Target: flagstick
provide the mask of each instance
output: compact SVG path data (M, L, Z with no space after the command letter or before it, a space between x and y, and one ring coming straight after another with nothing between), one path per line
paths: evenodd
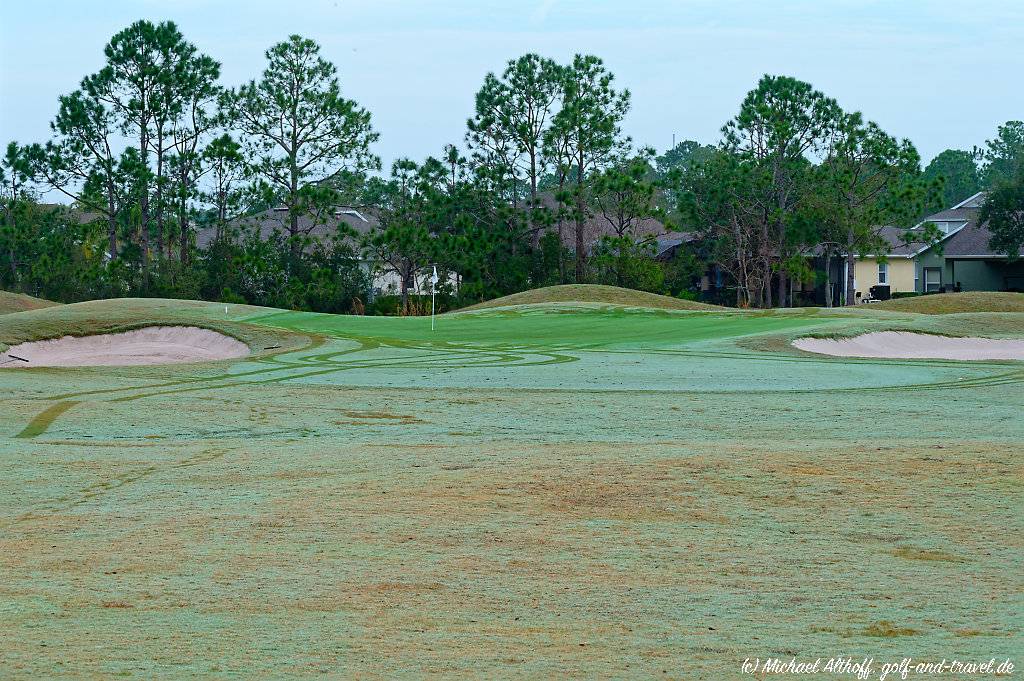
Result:
M431 319L431 330L434 331L435 317L435 300L436 286L438 279L436 265L433 268L431 279L432 288Z

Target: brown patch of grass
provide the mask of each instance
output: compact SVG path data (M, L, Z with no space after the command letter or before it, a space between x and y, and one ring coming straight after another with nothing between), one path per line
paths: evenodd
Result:
M417 593L443 590L445 586L439 582L427 583L414 583L392 582L380 582L368 585L365 589L366 591L379 593L402 592L412 592Z
M938 550L923 549L907 546L909 547L900 547L893 551L893 555L897 557L913 560L946 562L961 563L966 561L962 558L944 551Z
M533 479L518 484L525 494L537 498L545 508L571 517L616 519L621 520L653 520L684 519L691 522L727 524L732 520L712 509L706 508L701 494L680 495L681 487L690 488L689 478L698 464L691 461L683 462L665 460L652 465L598 465L583 475L566 475L548 470L541 473Z
M106 601L102 602L102 608L131 608L135 607L131 604L121 600L114 600L112 601Z
M827 471L824 467L810 464L796 464L789 467L789 473L797 475L804 475L815 476L826 475Z
M847 629L838 629L837 627L816 625L809 628L810 633L825 633L834 634L843 637L848 637L852 635L851 631Z
M886 620L881 620L870 625L862 631L866 636L888 638L904 636L911 636L918 633L916 630L904 627L898 627Z
M341 410L345 415L353 418L370 419L391 419L398 420L412 418L411 416L394 414L388 412L378 411L368 411L346 410Z
M342 410L343 414L354 420L349 421L343 420L334 421L334 425L368 425L369 423L392 422L387 425L406 425L424 423L426 422L412 415L394 414L389 412L379 411L370 411Z

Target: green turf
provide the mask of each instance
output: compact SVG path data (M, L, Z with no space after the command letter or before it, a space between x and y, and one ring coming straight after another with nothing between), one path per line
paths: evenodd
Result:
M718 306L613 286L586 284L581 285L559 285L520 292L468 307L467 310L486 309L500 307L558 303L596 303L622 306L677 310L698 310L725 309Z
M541 676L735 678L744 657L837 655L977 659L1012 655L1022 648L1024 565L1021 445L1024 440L1024 363L831 359L794 351L788 341L799 335L844 335L893 327L959 335L1024 336L1024 313L928 315L871 309L762 312L640 310L587 302L485 310L430 319L340 317L203 303L132 300L99 302L0 316L0 342L158 323L192 323L233 333L259 351L253 358L209 365L0 371L0 446L6 462L0 497L0 609L5 676L282 676L310 674L381 676Z
M57 305L57 303L50 301L22 294L7 292L0 289L0 314L6 314L14 312L37 309Z
M937 294L897 299L870 305L878 309L929 314L940 314L986 312L1013 312L1024 313L1024 293L998 292L964 292L960 293Z

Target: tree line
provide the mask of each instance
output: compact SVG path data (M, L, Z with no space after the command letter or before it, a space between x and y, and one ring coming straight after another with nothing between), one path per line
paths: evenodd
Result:
M999 187L991 222L1008 253L1020 245L1019 204L1024 125L1011 120L983 150L943 152L923 171L915 148L805 83L787 76L765 76L747 96L715 146L686 141L661 155L636 145L621 130L632 99L598 57L579 54L566 64L528 53L483 79L462 141L420 161L401 157L385 173L372 147L379 138L369 111L344 96L337 71L314 41L294 35L268 49L260 77L235 88L220 84L220 64L188 41L173 22L138 21L115 35L104 48L105 65L59 99L50 141L28 144L10 142L1 163L0 249L8 263L0 269L0 287L62 300L131 295L195 298L334 312L362 311L375 274L388 273L399 283L398 311L410 314L417 282L436 266L449 304L458 305L554 283L607 283L693 298L709 265L725 274L734 304L765 307L792 304L793 283L817 283L820 259L886 252L880 226L912 226L922 215L977 187ZM649 224L686 233L689 246L661 259ZM273 208L283 211L282 229L268 236L248 227L248 219ZM338 219L339 205L372 214L375 228L358 234ZM200 229L215 235L200 248L195 237ZM68 208L41 202L55 192Z

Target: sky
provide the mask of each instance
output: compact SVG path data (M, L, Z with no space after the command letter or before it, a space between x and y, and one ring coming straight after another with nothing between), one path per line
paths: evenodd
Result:
M926 162L946 148L970 149L994 136L998 124L1024 116L1024 3L1019 0L777 0L627 0L521 0L516 3L487 0L100 0L8 1L0 15L0 143L46 141L59 95L74 90L83 76L102 67L104 45L114 33L138 19L174 20L189 40L222 63L222 83L233 86L258 77L265 65L264 50L294 32L317 41L338 69L343 92L369 110L381 138L374 149L387 167L397 157L423 158L464 137L466 119L472 115L473 97L488 71L500 72L508 60L531 51L565 62L578 52L598 55L615 75L617 85L631 90L633 106L622 127L638 144L665 151L675 139L717 143L721 126L737 113L741 100L764 73L789 75L808 81L850 110L857 110L895 136L910 138Z

